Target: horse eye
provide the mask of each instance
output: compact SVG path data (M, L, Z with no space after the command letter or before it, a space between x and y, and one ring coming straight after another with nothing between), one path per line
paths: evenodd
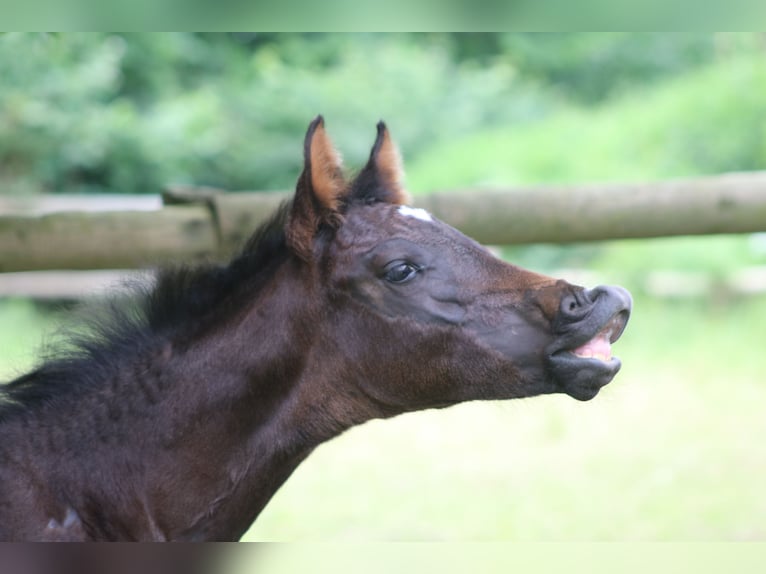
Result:
M401 284L409 281L414 278L419 270L419 268L413 264L405 262L398 262L392 264L386 268L385 274L384 276L386 280L392 283Z

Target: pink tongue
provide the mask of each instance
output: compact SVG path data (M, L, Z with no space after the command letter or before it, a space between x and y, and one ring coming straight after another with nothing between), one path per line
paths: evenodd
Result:
M581 357L595 357L600 359L607 360L611 358L611 346L608 334L604 332L601 332L592 339L583 345L573 350L572 353Z

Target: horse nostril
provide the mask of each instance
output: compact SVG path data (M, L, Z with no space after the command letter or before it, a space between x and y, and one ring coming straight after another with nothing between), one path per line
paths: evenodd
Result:
M561 302L561 309L563 314L569 316L574 315L581 305L577 297L573 293L568 295L564 296Z
M561 301L560 307L562 315L574 319L578 319L585 311L586 313L592 302L585 290L581 291L571 292L563 297Z

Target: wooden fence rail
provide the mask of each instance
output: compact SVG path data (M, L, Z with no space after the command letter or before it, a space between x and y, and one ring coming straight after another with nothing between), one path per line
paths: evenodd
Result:
M461 190L417 196L414 203L483 243L496 245L553 242L559 243L597 240L766 231L766 171L651 183ZM0 272L55 269L135 268L170 261L225 257L289 195L282 192L219 193L212 190L170 190L161 209L145 211L60 212L37 215L0 215Z

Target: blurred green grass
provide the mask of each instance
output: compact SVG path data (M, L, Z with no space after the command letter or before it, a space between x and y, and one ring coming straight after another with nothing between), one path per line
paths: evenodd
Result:
M624 541L763 540L766 536L766 500L762 495L766 459L761 438L766 435L765 357L762 351L766 321L766 296L738 299L719 305L706 299L658 300L639 294L629 328L614 349L625 365L616 379L595 400L582 404L562 395L506 402L472 403L440 411L428 411L363 425L318 448L277 494L244 539L249 540L409 540ZM25 300L1 300L0 305L0 374L5 379L33 365L39 340L57 321Z
M489 573L522 571L543 574L568 572L593 574L618 571L624 574L643 574L647 572L693 572L697 574L713 574L732 568L741 573L760 573L766 563L763 545L756 544L696 543L657 544L648 543L594 544L572 543L524 543L510 544L504 543L420 544L363 543L351 544L308 543L283 545L241 545L227 548L227 553L219 563L235 574L255 571L275 574L311 571L320 574L331 572L380 574L384 573L437 572L444 574L475 572Z
M56 314L43 311L29 300L20 298L0 299L0 381L8 380L18 375L22 374L36 364L40 349L48 335L54 330L56 321Z

